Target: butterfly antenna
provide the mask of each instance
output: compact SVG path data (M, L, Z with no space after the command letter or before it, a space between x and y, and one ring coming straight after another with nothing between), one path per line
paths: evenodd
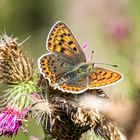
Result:
M106 65L114 67L118 67L118 65L113 64L101 63L93 63L95 64L99 64Z
M28 36L27 38L17 45L19 46L23 45L30 37L31 39L31 36Z
M91 57L91 63L93 59L94 50L92 50Z

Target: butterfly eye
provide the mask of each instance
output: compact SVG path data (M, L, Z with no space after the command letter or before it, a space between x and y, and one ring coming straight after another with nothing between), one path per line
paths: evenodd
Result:
M91 64L88 68L88 71L92 71L92 66Z
M78 68L77 71L77 73L81 73L82 72L82 68Z

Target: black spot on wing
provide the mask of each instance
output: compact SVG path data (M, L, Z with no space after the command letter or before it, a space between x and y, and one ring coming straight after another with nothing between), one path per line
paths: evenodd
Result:
M107 73L108 72L104 72L103 76L105 76Z
M64 43L65 41L66 40L62 39L59 41Z
M69 41L68 44L71 45L73 44L73 41Z
M61 48L60 52L63 53L65 52L63 51L67 50L65 48Z
M62 42L57 43L61 46L62 46Z
M77 48L75 47L72 49L75 51L77 51Z

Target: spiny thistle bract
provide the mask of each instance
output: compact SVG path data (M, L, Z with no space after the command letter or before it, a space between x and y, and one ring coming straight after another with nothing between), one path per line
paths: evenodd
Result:
M88 108L79 104L79 98L85 94L87 95L96 96L103 99L108 100L108 98L102 90L89 90L81 95L76 95L60 92L62 91L54 90L48 85L47 80L42 77L42 74L39 78L33 69L33 64L30 58L24 54L22 49L20 48L20 44L17 43L17 38L3 34L0 39L0 84L7 84L7 90L5 90L5 94L1 97L1 106L3 107L0 111L0 134L3 135L12 137L12 136L17 134L19 128L22 128L22 124L27 118L29 111L36 117L37 123L42 125L44 129L45 135L45 139L48 139L49 135L52 137L50 139L54 138L58 140L79 140L82 134L87 131L93 129L96 135L101 137L107 140L121 140L120 134L116 124L108 119L101 113L96 108L94 109Z

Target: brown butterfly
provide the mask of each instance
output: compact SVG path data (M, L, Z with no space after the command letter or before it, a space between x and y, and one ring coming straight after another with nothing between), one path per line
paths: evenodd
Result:
M51 85L54 89L58 89L64 92L68 92L78 94L83 92L87 90L88 89L98 89L104 87L109 86L118 82L122 79L123 75L119 73L111 70L100 67L96 67L95 68L94 63L88 62L86 62L86 58L84 53L82 49L74 36L68 27L62 22L57 22L52 28L48 36L46 46L49 53L45 54L39 58L38 63L41 72L44 76L49 81L50 87Z

